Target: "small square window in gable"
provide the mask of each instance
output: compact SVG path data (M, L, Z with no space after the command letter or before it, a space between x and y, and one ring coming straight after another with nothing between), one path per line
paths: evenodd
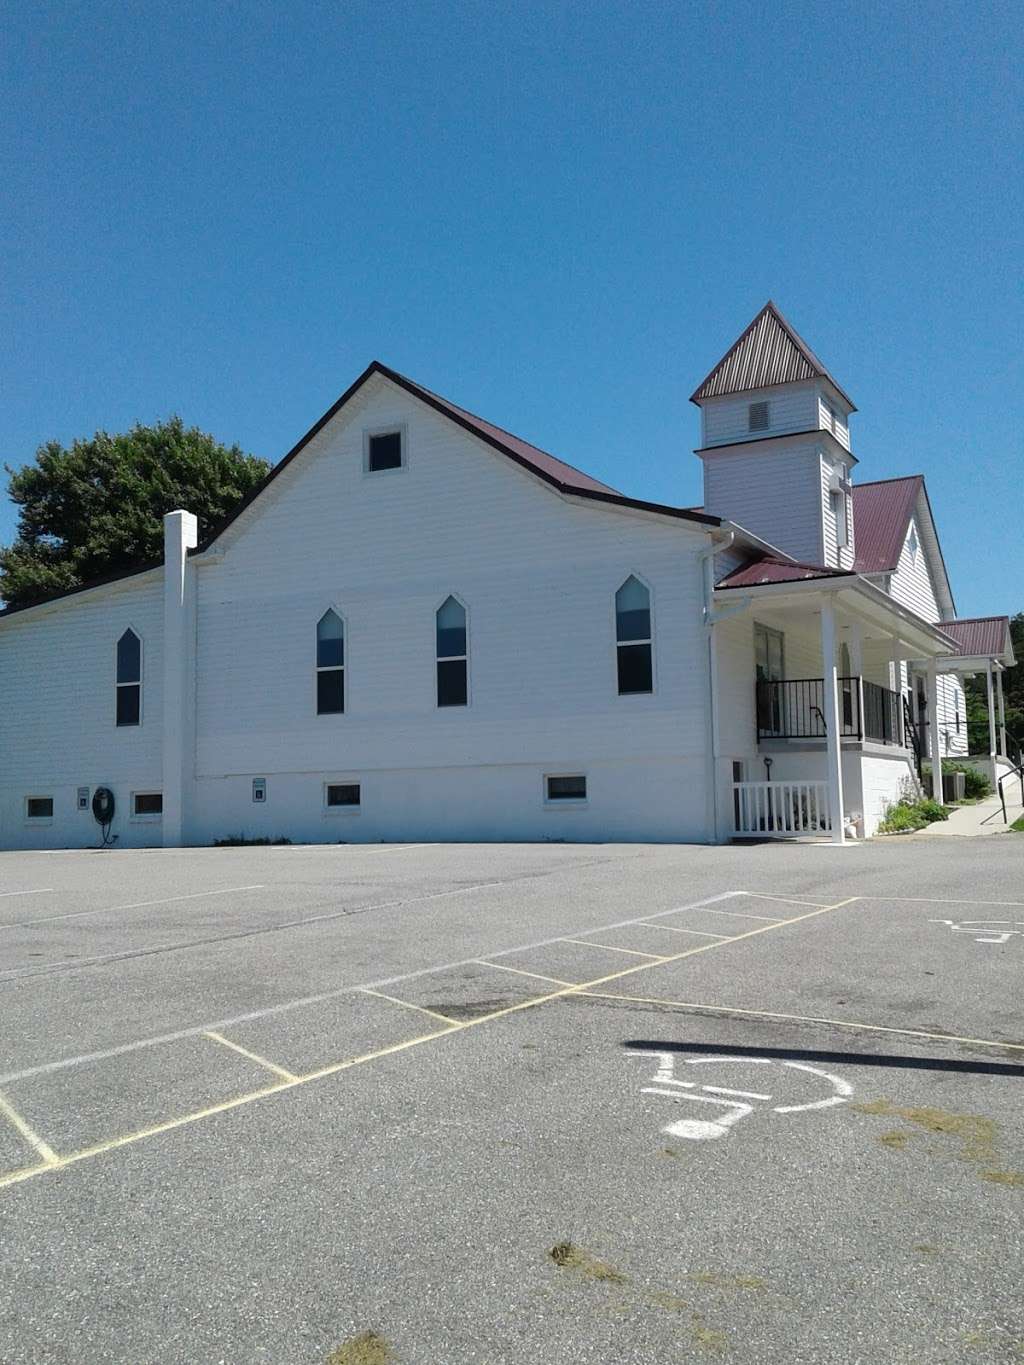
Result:
M401 430L370 434L367 439L367 472L380 472L401 468L403 464L403 434Z

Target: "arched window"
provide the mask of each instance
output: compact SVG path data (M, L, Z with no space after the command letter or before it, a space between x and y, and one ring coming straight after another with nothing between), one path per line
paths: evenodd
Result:
M436 613L436 666L438 707L466 706L468 697L467 671L468 665L466 610L456 598L449 596Z
M330 609L318 621L316 633L316 684L317 714L335 714L344 712L344 633L342 620L334 610Z
M116 726L138 726L141 720L141 640L130 627L118 639L116 653Z
M652 692L653 684L651 611L649 590L632 574L618 590L615 597L618 689L620 695Z

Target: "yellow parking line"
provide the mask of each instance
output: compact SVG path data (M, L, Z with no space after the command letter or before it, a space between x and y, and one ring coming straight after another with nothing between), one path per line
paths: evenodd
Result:
M50 1166L59 1161L57 1154L34 1130L21 1115L17 1112L4 1095L0 1092L0 1113L3 1113L18 1132L35 1150L43 1160L45 1166ZM37 1167L29 1169L42 1169Z
M504 964L491 962L485 959L475 959L473 963L504 971L511 972L526 977L564 986L570 986L576 984L561 979L508 966Z
M822 908L826 908L823 903L816 902L801 898L777 896L765 893L758 893L747 891L741 891L736 894L754 898L771 900L786 904L802 904Z
M359 988L361 993L373 996L421 1013L450 1025L455 1025L458 1021L433 1010L368 987Z
M273 1062L251 1051L213 1030L206 1030L204 1036L235 1051L244 1057L278 1075L283 1079L292 1081L298 1078L293 1073Z
M728 1005L677 1001L659 997L633 996L581 989L576 994L637 1004L644 1003L656 1004L696 1012L736 1015L747 1017L811 1023L865 1031L881 1032L926 1039L1007 1049L1024 1053L1024 1045L935 1032L930 1032L814 1016L801 1016L785 1013L744 1009Z
M662 955L635 950L572 938L567 938L562 941L583 946L589 946L615 952L661 961L669 960Z
M704 937L721 941L728 940L731 936L704 931L700 931L686 928L661 924L650 924L649 927L665 930L670 932L686 934Z
M366 988L361 990L430 1015L445 1022L444 1028L356 1057L330 1064L315 1071L256 1090L159 1124L111 1139L60 1158L33 1134L37 1151L49 1153L52 1159L45 1159L43 1164L0 1175L0 1188L82 1161L191 1124L377 1059L559 999L590 992L591 988L712 950L841 908L863 898L854 896L830 905L818 907L803 914L748 930L731 938L698 945L671 956L640 963L589 981L573 985L502 1008L489 1014L462 1021L451 1020L426 1009ZM14 1114L7 1106L8 1118Z

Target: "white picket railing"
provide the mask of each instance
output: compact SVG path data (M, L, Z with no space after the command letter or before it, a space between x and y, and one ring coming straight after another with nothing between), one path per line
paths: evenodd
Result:
M739 835L782 838L798 835L824 835L832 832L827 783L815 781L781 781L737 782L733 784L735 833Z

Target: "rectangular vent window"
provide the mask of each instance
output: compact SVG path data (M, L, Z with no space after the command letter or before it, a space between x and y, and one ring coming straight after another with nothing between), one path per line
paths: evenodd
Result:
M760 401L748 405L748 429L752 431L765 430L769 428L769 401Z
M565 775L546 777L546 796L548 801L585 801L587 797L587 781L585 775Z
M28 819L53 819L53 797L28 797L26 803L26 813Z
M133 815L138 816L156 816L162 814L162 793L134 793L133 798Z
M359 784L328 784L326 788L326 804L327 808L359 807L361 803L361 793Z

